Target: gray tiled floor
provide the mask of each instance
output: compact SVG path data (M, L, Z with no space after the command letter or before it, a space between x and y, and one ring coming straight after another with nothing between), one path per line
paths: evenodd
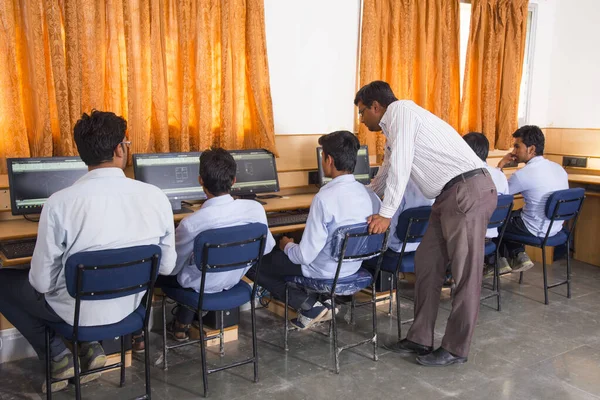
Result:
M573 299L565 299L566 287L553 289L548 307L543 304L542 278L540 265L526 273L524 283L519 286L517 274L502 279L503 309L500 313L490 307L482 306L469 360L467 364L443 368L426 368L415 364L414 357L403 357L380 349L380 361L373 362L369 354L370 349L367 345L341 354L341 375L332 373L332 354L328 337L312 332L293 332L290 337L290 352L282 351L281 320L264 310L258 310L258 334L260 358L260 383L251 382L252 366L246 366L209 376L210 399L348 399L376 397L428 399L600 399L600 268L574 262ZM200 397L202 390L198 348L186 348L170 352L170 368L165 373L159 365L151 368L153 398L182 400ZM35 358L0 365L0 399L41 399L39 391L43 374L42 366ZM127 382L125 388L118 388L118 373L105 374L101 379L83 387L83 399L117 399L132 398L144 391L144 371L141 359L135 358L133 367L127 370ZM209 352L209 361L215 365L250 353L249 312L243 312L239 342L226 345L226 355L222 360L213 348ZM356 326L350 326L339 317L342 341L361 337L372 328L367 308L359 310ZM386 307L382 307L379 317L380 342L394 341L396 322L386 315ZM446 294L441 304L435 335L437 345L441 340L450 308L450 300ZM152 362L160 361L160 336L152 334ZM550 274L550 282L564 276L564 261L556 262ZM53 397L60 400L74 398L74 390L72 386L66 391L57 394ZM404 316L413 313L409 301L403 299ZM326 326L316 329L326 333ZM409 325L402 326L404 335Z

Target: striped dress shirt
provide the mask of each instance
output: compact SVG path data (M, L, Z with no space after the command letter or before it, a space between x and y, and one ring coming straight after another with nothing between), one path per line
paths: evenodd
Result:
M424 195L428 198L432 199L438 196L448 181L460 174L479 168L484 168L486 164L479 158L462 138L449 124L428 111L407 100L400 100L390 104L380 122L380 126L386 138L386 146L383 164L370 186L379 196L384 196L379 215L386 218L391 218L399 207L409 179L412 178Z

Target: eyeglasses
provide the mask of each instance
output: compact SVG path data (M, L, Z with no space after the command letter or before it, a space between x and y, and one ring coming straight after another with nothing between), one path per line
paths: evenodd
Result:
M363 107L361 110L360 108L358 112L359 116L361 116L362 117L364 112L368 107Z

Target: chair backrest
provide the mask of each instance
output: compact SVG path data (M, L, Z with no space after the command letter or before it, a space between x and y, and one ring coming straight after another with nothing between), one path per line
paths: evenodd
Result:
M417 243L421 241L427 229L432 207L430 206L423 206L414 208L407 209L400 213L396 229L396 233L399 239L403 241L403 243Z
M511 211L513 207L514 197L513 195L499 195L497 201L497 206L493 213L488 224L488 229L496 228L500 228L505 224L509 217Z
M146 291L154 282L158 273L158 267L160 263L161 249L158 245L146 245L125 248L74 253L67 260L65 267L65 275L67 291L72 297L77 299L77 303L81 300L101 300L119 298Z
M251 267L257 263L261 257L264 250L267 232L267 225L260 223L250 223L250 224L207 230L202 232L196 236L194 246L194 258L196 266L202 271L205 267L207 273L216 272L222 272Z
M383 252L387 247L387 238L388 232L380 234L368 234L368 224L364 223L358 224L348 225L337 228L334 232L332 237L331 256L337 261L356 261L368 259L376 256Z
M569 220L577 216L581 208L585 196L585 192L583 188L572 188L553 192L549 197L546 203L545 211L546 217L553 221L562 221Z

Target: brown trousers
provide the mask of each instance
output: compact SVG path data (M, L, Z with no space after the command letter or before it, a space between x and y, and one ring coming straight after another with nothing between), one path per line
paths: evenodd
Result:
M456 283L452 307L441 346L452 354L464 357L468 355L470 344L478 316L484 259L484 244L487 225L497 204L497 192L494 184L487 171L483 174L474 176L455 184L437 197L433 206L428 228L416 253L415 262L416 285L415 290L415 319L407 335L408 340L427 346L433 346L434 328L439 306L441 290L445 277L446 266L450 264L453 277Z

